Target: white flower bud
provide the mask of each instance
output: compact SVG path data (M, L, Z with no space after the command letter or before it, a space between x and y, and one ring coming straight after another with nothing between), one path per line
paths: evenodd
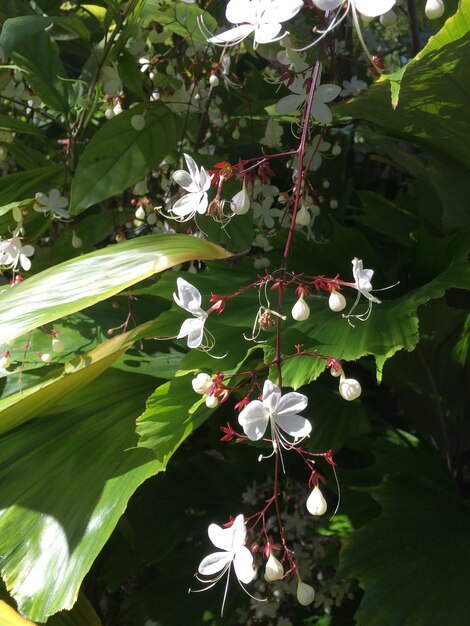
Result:
M397 20L397 16L393 10L390 10L380 16L380 23L385 27L387 27L393 25Z
M345 400L350 401L357 399L361 395L362 389L360 384L357 380L349 378L345 378L342 376L340 380L339 389L340 394Z
M277 558L270 551L270 555L266 564L264 577L267 582L272 582L281 579L284 574L284 570L283 566Z
M104 113L105 116L108 120L113 118L115 115L113 109L114 108L107 108Z
M315 596L315 592L313 588L309 585L302 582L299 578L297 586L297 599L300 604L304 606L307 606L313 602Z
M310 214L306 207L302 205L296 216L296 218L295 222L297 225L304 226L308 226L310 222L311 218Z
M135 214L136 219L143 221L146 217L146 213L142 206L140 206L136 209Z
M425 7L425 13L427 18L431 20L440 18L443 15L445 8L443 0L427 0Z
M220 81L216 74L211 74L209 80L209 82L212 87L216 87L218 86Z
M40 358L45 363L46 363L50 362L52 358L51 354L47 353L43 353Z
M329 204L330 208L334 210L338 208L338 201L336 199L332 199Z
M217 397L213 394L209 395L208 395L205 401L206 406L209 408L213 409L217 407L219 403L219 401Z
M232 133L232 137L235 141L236 140L240 139L240 132L238 127L236 127Z
M310 309L308 305L304 299L302 295L295 304L292 309L292 316L294 320L299 321L303 321L309 318L310 313Z
M113 112L114 116L116 116L122 113L123 111L122 107L120 103L117 103L113 108Z
M155 225L157 221L157 216L155 212L152 212L148 214L146 218L149 225Z
M132 126L134 130L139 131L143 130L145 127L145 119L144 115L137 114L137 115L132 116L131 121L131 126Z
M344 375L344 373L341 367L340 367L337 369L332 366L331 368L330 366L330 372L333 377L345 376Z
M247 213L250 207L250 200L244 184L242 190L233 196L231 203L231 207L234 213L238 215L242 215Z
M7 369L11 364L11 357L9 352L4 352L0 357L0 369Z
M339 312L343 310L346 306L346 300L344 296L333 288L331 292L329 297L328 304L330 309L335 312Z
M322 184L324 186L322 187L326 189L330 188L330 183L329 181L325 179Z
M201 395L208 394L212 386L212 380L211 376L206 373L199 373L194 379L193 377L192 384L193 390L197 393Z
M266 257L259 257L254 260L254 268L258 270L267 268L270 264L270 260Z
M332 151L331 152L333 156L338 156L342 153L342 149L340 145L341 144L336 144L332 147Z
M315 486L312 492L308 498L306 504L307 509L311 515L319 516L324 514L327 509L327 504L325 499L319 487Z
M64 349L64 345L63 341L62 341L56 337L55 336L52 340L52 350L54 353L58 353L63 351ZM44 354L43 357L45 356Z
M82 247L83 243L82 239L79 237L78 236L74 230L72 233L72 247L76 249Z

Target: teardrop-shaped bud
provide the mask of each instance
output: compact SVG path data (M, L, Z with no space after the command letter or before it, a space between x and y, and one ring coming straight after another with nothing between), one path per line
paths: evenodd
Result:
M233 197L231 201L231 207L233 211L236 215L242 215L247 213L250 207L250 200L244 184L242 190L237 193Z
M267 582L272 582L281 579L284 574L284 570L283 566L277 558L271 552L266 565L264 577Z
M309 318L310 313L310 309L308 305L304 299L302 295L295 304L292 309L292 317L297 321L303 321Z
M333 288L331 292L329 297L328 304L330 309L335 312L339 312L343 310L346 306L346 300L344 296Z
M218 76L215 74L211 74L209 78L209 82L211 86L212 87L216 87L218 86L220 82Z
M52 351L55 353L59 353L63 351L64 349L64 342L56 337L55 336L52 340Z
M3 353L0 357L0 369L6 369L10 366L11 362L11 357L9 352L8 351Z
M339 156L342 152L342 147L338 143L333 146L332 151L331 151L333 156Z
M306 503L307 509L311 515L319 516L324 514L327 509L327 503L319 487L315 486L312 492L308 498Z
M397 17L396 13L392 10L387 11L387 12L380 16L380 23L385 27L391 26L392 25L397 21Z
M146 218L146 213L142 206L140 206L136 209L135 214L135 218L142 221Z
M309 585L305 583L299 578L297 586L297 599L300 604L304 606L307 606L313 602L315 596L315 592L313 588Z
M138 114L131 117L131 125L134 130L139 131L143 130L145 127L145 119L144 115L140 115Z
M210 390L212 386L212 380L211 376L206 373L199 373L192 381L192 386L194 391L198 394L202 395L209 394Z
M443 15L445 8L443 0L427 0L425 7L425 13L427 18L431 20L440 18Z
M42 355L41 353L40 359L45 363L46 363L50 362L52 358L51 354L47 353L43 353Z
M301 206L297 214L295 222L297 225L304 226L308 226L310 222L311 218L311 216L309 212L305 206Z
M206 406L209 408L213 409L217 407L219 403L219 401L217 397L213 394L209 395L208 395L205 401Z
M72 236L72 247L76 249L82 247L83 243L82 239L79 237L78 236L75 231L73 231Z
M360 383L356 380L351 378L347 378L341 377L339 386L339 390L340 394L345 400L350 401L357 399L362 393L362 389Z

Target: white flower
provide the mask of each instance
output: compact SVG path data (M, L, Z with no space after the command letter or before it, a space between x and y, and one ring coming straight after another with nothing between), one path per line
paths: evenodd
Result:
M427 18L432 20L439 18L443 15L445 8L443 0L427 0L425 7L425 13Z
M277 122L271 118L269 118L266 128L264 136L261 138L259 143L268 147L271 148L279 147L282 143L281 138L284 132L283 127Z
M309 585L303 582L299 576L297 587L297 599L300 604L304 606L307 606L313 602L315 596L315 592L313 588Z
M44 213L45 216L50 214L54 217L58 218L67 219L70 217L69 212L65 208L68 204L68 199L60 195L60 191L56 189L52 189L47 195L43 193L36 193L35 198L39 206L35 205L34 209L39 212Z
M362 391L361 385L357 380L350 378L345 378L342 374L340 378L339 389L340 394L346 401L352 401L356 399L361 395Z
M312 429L311 422L297 414L306 408L308 401L305 395L295 392L289 392L282 397L280 388L269 380L266 380L263 387L262 401L258 400L251 401L239 414L238 420L248 438L253 441L259 440L263 437L269 423L271 427L273 445L281 436L278 429L281 429L296 439L308 436Z
M253 557L250 551L246 546L246 529L244 520L244 516L240 514L235 519L231 527L227 528L223 528L215 524L211 524L208 529L208 534L211 541L220 551L212 553L205 557L199 565L198 572L201 576L208 577L208 580L199 578L197 579L204 583L210 583L211 586L220 580L231 568L233 564L236 575L240 583L247 584L253 580L255 573L253 566Z
M351 97L359 95L363 91L367 90L368 86L366 82L358 79L356 75L351 78L350 82L349 80L344 80L342 84L343 86L340 93L341 97Z
M208 197L207 192L211 185L211 180L210 176L203 166L198 170L198 166L190 155L184 154L185 160L188 168L188 172L184 170L177 170L173 175L173 180L184 189L188 193L177 201L172 207L171 212L178 216L183 222L194 217L196 213L203 214L207 211L208 205Z
M236 45L252 33L254 33L254 49L260 44L269 43L281 39L285 34L279 35L282 27L281 23L293 18L303 7L303 0L230 0L227 5L225 14L228 21L237 26L207 39L211 43L225 45Z
M372 287L371 280L374 273L373 269L363 269L363 261L355 258L352 260L353 270L353 274L355 282L355 288L371 302L376 303L381 303L381 301L371 294Z
M311 113L312 117L322 123L329 124L332 122L332 114L326 103L330 102L336 98L342 89L338 85L330 84L317 85L313 98ZM300 107L306 102L308 95L305 90L304 79L301 77L297 77L288 88L293 94L281 98L276 105L276 112L282 115L290 113Z
M273 554L270 550L270 555L266 564L264 577L267 582L272 582L281 579L284 574L284 569L282 564Z
M202 342L204 334L204 325L207 318L207 314L201 307L202 298L199 290L182 278L180 276L177 280L178 296L174 292L173 297L177 305L193 315L195 319L189 318L184 321L177 336L178 340L187 336L187 344L189 348L196 348L200 346Z
M311 515L319 516L324 514L327 509L327 504L325 499L321 491L318 486L315 486L312 492L308 498L306 504L307 509Z
M8 368L11 364L11 358L10 354L8 351L1 353L0 360L0 370L3 369L3 370Z
M349 0L349 5L366 17L376 17L385 13L391 9L395 4L395 0ZM344 2L344 0L314 0L314 4L320 9L324 11L331 11L341 6Z
M203 395L208 394L211 388L213 383L212 381L212 377L206 373L199 373L192 381L192 386L194 391L198 394Z
M34 247L30 245L23 246L19 237L15 235L12 239L2 242L0 249L0 266L4 266L10 269L16 270L19 264L23 270L28 271L31 267L31 262L29 257L33 255L35 251Z

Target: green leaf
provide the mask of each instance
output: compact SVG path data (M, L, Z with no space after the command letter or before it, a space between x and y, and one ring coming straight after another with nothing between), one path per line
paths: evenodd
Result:
M169 109L160 103L153 103L135 107L106 122L93 137L85 149L72 182L71 195L71 213L76 214L82 212L90 206L124 191L143 178L153 169L158 166L167 155L175 150L177 138L175 117ZM132 117L137 114L145 114L145 128L137 132L131 125Z
M470 520L470 510L459 494L451 476L441 460L416 442L410 447L383 444L375 452L387 465L387 474L379 486L368 490L381 507L381 514L349 537L341 553L339 576L356 577L365 593L355 619L357 626L437 626L442 625L459 626L466 623L470 610L470 598L467 591L467 582L470 576L470 537L468 531ZM393 459L396 465L389 465Z
M5 130L11 130L16 132L34 135L43 138L45 137L44 133L39 129L30 123L24 122L19 119L10 116L1 114L0 117L0 129Z
M222 259L231 256L228 252L209 242L185 235L151 235L108 247L65 262L29 278L14 288L5 290L0 295L0 345L37 327L80 310L105 299L146 278L180 263L197 259Z
M211 32L215 30L217 23L215 19L209 14L194 4L188 4L181 2L176 2L173 6L163 0L147 0L142 12L142 17L148 21L154 21L165 27L165 29L195 43L206 44L206 37L200 29L198 23L198 18L202 18L207 29Z
M63 609L70 609L74 604L82 581L125 509L129 498L142 482L162 469L161 465L149 451L136 448L135 419L154 384L154 379L111 370L83 390L68 397L41 415L41 419L28 422L0 440L0 483L2 487L0 497L0 561L2 576L21 613L36 621L45 621L49 615Z
M58 185L64 180L65 170L63 165L50 165L33 169L25 171L7 175L0 178L0 205L6 205L17 201L21 201L28 197L33 197L37 192L41 191L46 192Z

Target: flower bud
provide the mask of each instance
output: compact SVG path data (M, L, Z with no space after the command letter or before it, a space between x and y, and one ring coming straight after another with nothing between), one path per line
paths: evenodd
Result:
M58 353L63 351L64 349L64 345L63 341L62 341L56 337L55 336L52 340L52 350L54 353Z
M209 80L211 87L216 87L218 86L220 81L216 74L211 74Z
M284 569L281 563L271 552L266 565L264 577L267 582L272 582L281 579L284 574Z
M40 358L44 363L48 363L50 362L52 358L51 354L47 353L42 353L44 354L41 354Z
M313 588L309 585L305 583L299 578L297 586L297 599L300 604L304 606L307 606L313 602L315 596L315 592Z
M131 121L131 125L134 130L139 131L143 130L145 127L145 117L142 115L137 114L139 115L136 115L132 116Z
M397 16L393 10L390 10L380 16L380 23L385 27L387 27L393 25L397 20Z
M209 394L210 390L212 386L212 377L206 373L199 373L192 381L192 386L194 391L198 394L202 395Z
M113 108L107 108L104 113L105 116L108 120L113 118L115 114L114 113Z
M443 0L427 0L425 7L425 13L427 18L431 20L440 18L443 15L445 8Z
M135 195L141 196L148 192L147 182L146 179L144 179L135 184L133 190L132 190Z
M122 113L123 111L122 107L120 103L117 103L112 109L114 116L116 116Z
M0 369L7 369L11 364L11 357L9 352L8 351L1 354L0 359Z
M146 213L143 207L139 206L135 212L135 218L142 221L146 218Z
M83 243L82 239L79 237L78 236L74 230L72 233L72 247L76 249L82 247Z
M213 409L217 407L219 403L219 401L217 397L213 394L209 395L208 395L205 401L206 406L211 409Z
M337 143L332 147L332 151L331 151L333 156L339 156L342 152L342 146Z
M339 386L339 390L340 394L345 400L350 401L357 399L361 395L362 389L360 383L354 379L341 377Z
M339 312L343 310L346 306L346 300L344 296L333 288L330 294L328 303L331 310L335 312Z
M310 309L308 305L304 299L302 295L295 304L292 309L292 316L294 320L299 321L303 321L309 318L310 313Z
M338 201L336 199L332 199L329 204L330 208L334 210L338 208Z
M304 226L308 226L310 222L311 218L310 214L306 207L302 205L296 216L296 218L295 222L297 225Z
M325 499L319 487L315 486L312 492L308 498L306 503L307 509L311 515L319 516L324 514L327 509L327 504Z
M235 141L236 140L240 139L240 132L238 127L236 127L232 133L232 137Z
M234 213L238 215L242 215L247 213L250 207L250 200L244 184L243 185L242 190L233 196L231 203L231 207Z

